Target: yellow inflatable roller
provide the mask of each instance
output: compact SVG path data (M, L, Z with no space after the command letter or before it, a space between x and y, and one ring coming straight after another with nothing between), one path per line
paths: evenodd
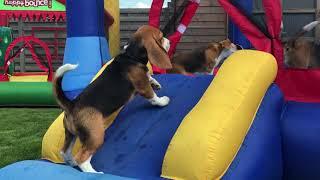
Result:
M226 171L236 155L254 119L258 107L268 88L275 79L277 72L277 65L275 59L272 55L262 52L248 50L244 50L233 54L223 65L219 72L199 102L185 118L182 122L175 134L169 146L165 156L162 168L162 176L171 179L199 180L220 179Z

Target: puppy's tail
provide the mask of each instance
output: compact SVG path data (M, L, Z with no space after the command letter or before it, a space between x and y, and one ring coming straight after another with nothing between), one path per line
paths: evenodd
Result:
M70 64L66 64L57 69L53 83L53 93L56 99L58 104L62 109L66 111L70 111L72 108L73 104L65 95L62 89L62 83L63 75L67 72L75 69L79 66L77 65Z
M302 28L300 32L299 32L295 35L295 39L297 39L301 37L305 34L311 31L315 28L320 24L320 21L318 20L316 21L314 21L306 25Z

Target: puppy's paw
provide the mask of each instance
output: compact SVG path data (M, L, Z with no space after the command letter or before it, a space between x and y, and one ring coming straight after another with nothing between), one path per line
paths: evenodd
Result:
M149 80L151 85L154 90L160 90L162 87L160 83L155 79L149 75L147 76L149 76Z
M99 172L94 170L92 171L86 171L89 173L104 174L103 172L99 171Z
M160 90L162 88L161 84L156 81L151 81L151 85L154 90Z
M166 96L161 97L157 97L157 96L149 100L152 105L159 106L163 107L168 105L170 101L170 98Z
M94 169L89 161L85 161L85 162L79 165L78 167L84 172L91 173L104 174L103 172L99 172Z
M72 156L72 154L66 153L65 153L61 151L60 153L63 158L65 163L70 166L74 167L78 165L77 163Z
M89 173L104 174L103 172L99 171L99 172L93 169L87 169L89 170L84 169L80 169L84 172Z

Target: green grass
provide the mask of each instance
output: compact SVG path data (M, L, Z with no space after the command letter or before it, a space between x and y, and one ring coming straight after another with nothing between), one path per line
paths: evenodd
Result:
M50 108L35 108L31 109L27 108L0 108L0 168L12 163L23 160L38 159L41 157L41 148L42 138L46 131L50 125L62 111L60 109Z

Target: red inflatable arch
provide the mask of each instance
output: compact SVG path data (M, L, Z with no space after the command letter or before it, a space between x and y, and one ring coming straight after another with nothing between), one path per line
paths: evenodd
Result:
M53 72L51 55L50 52L49 48L46 43L37 38L33 36L23 36L15 39L8 47L5 54L4 73L3 77L7 76L9 66L13 61L15 57L17 57L27 48L30 52L34 61L35 61L38 67L47 74L48 74L48 81L52 81ZM45 52L47 61L48 63L48 68L44 65L42 64L33 47L34 44L36 44L43 48ZM10 53L18 43L22 43L23 45L19 49L14 55L10 57Z

